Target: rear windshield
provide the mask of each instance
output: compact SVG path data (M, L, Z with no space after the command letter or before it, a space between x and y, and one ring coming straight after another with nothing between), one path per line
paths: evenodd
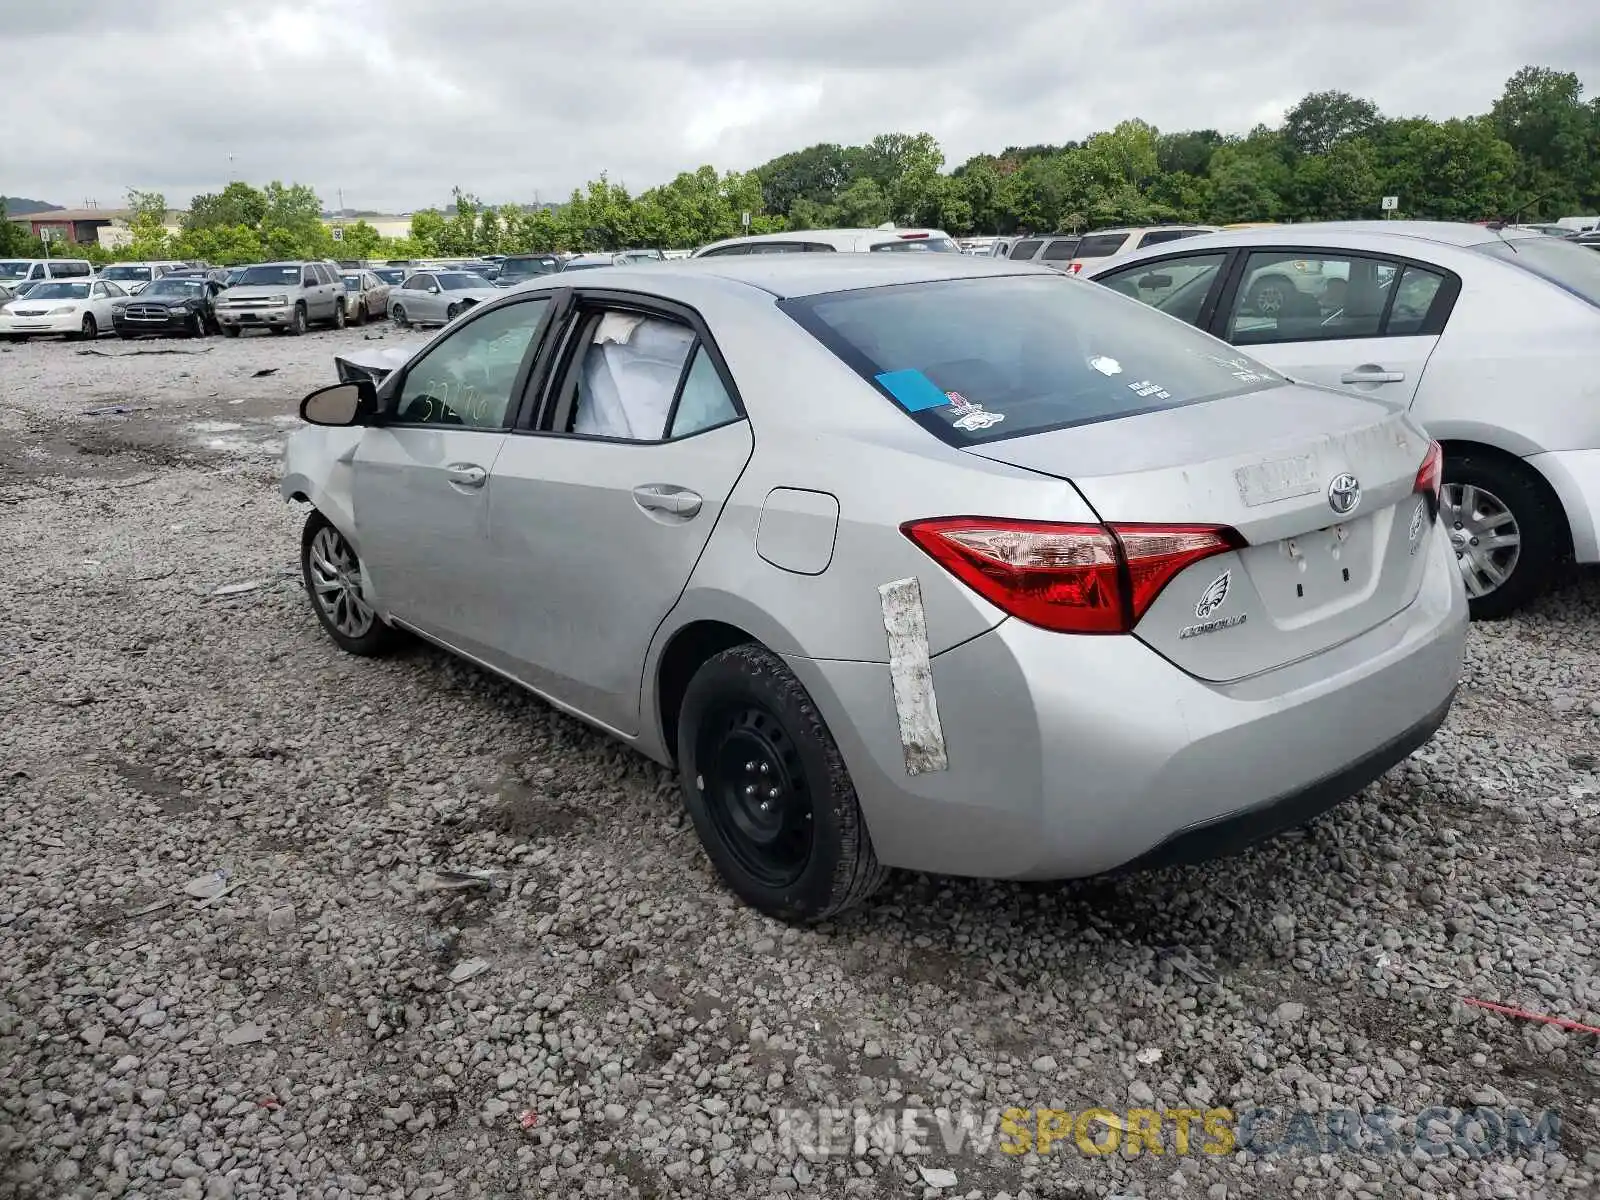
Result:
M912 251L950 253L960 253L960 246L950 238L924 237L922 238L900 238L872 244L869 249L874 252L895 252Z
M502 265L502 277L525 276L532 277L556 272L559 268L559 262L552 257L540 259L507 259Z
M1276 386L1285 380L1268 368L1142 304L1060 275L1029 275L900 284L782 301L782 309L920 424L951 445L971 445L1170 408Z
M1564 289L1593 305L1600 307L1600 254L1564 239L1549 237L1527 237L1481 243L1473 248L1477 251L1528 271Z
M1127 239L1127 233L1111 233L1085 236L1079 244L1076 255L1079 258L1092 258L1112 256L1120 251Z

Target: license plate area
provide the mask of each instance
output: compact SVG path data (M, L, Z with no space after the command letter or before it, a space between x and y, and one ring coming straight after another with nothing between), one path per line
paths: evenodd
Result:
M1372 591L1376 570L1377 532L1374 514L1247 549L1244 553L1247 569L1265 607L1276 621L1287 628L1360 601Z

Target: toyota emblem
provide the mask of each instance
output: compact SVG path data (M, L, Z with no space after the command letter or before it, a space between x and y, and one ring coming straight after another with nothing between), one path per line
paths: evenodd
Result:
M1349 473L1341 473L1330 482L1327 493L1328 502L1333 511L1341 515L1348 515L1356 509L1361 500L1361 487L1356 477Z

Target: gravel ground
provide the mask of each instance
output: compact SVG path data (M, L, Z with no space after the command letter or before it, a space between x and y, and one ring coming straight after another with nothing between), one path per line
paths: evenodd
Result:
M384 327L304 337L0 348L0 552L6 558L0 792L0 1197L957 1196L1592 1196L1600 1193L1600 1055L1595 1038L1462 1005L1471 996L1600 1025L1595 926L1600 922L1600 579L1582 576L1523 617L1472 632L1464 690L1444 732L1401 769L1310 829L1223 865L1043 888L899 875L865 911L818 931L785 929L736 904L713 880L666 774L523 694L425 647L379 662L343 657L320 632L296 578L299 511L276 497L275 456L301 393L333 378L331 352L389 332ZM1488 1105L1560 1110L1560 1147L1488 1156L1344 1153L1138 1155L950 1150L934 1135L925 1154L795 1155L776 1126L778 1109L818 1106L1360 1109ZM436 869L494 870L488 891L427 891ZM220 869L238 888L205 905L179 889Z

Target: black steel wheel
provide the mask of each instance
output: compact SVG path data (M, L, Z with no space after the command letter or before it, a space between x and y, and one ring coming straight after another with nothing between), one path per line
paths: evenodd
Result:
M690 681L678 716L679 780L687 808L709 858L728 887L755 908L786 922L811 923L832 917L868 899L888 874L877 860L847 767L813 700L782 660L764 647L752 643L733 647L709 658Z

